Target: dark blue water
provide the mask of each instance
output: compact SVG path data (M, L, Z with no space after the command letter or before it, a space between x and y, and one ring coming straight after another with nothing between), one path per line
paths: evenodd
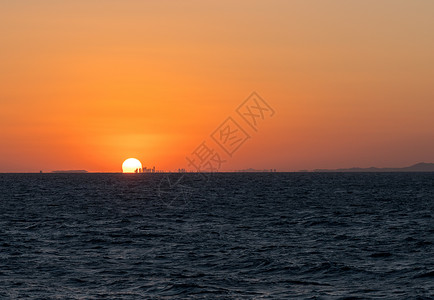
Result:
M287 298L318 299L425 299L434 298L434 174L424 173L356 174L280 173L243 174L220 173L206 180L197 175L153 174L0 174L0 299L13 299L283 299Z

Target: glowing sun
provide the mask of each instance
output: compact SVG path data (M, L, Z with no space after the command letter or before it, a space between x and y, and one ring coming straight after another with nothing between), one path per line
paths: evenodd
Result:
M123 173L138 173L141 171L142 167L142 165L140 161L134 158L129 158L125 160L122 165L122 169Z

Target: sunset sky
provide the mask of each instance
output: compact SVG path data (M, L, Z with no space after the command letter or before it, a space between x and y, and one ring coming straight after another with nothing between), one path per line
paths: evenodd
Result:
M0 0L0 172L33 172L72 169L118 173L125 158L136 157L145 166L168 170L188 167L186 158L205 140L226 160L220 170L275 168L279 171L324 168L407 166L419 162L434 162L434 1L367 0L359 1L251 1L112 1L81 0L71 1L22 1ZM229 117L233 117L250 137L230 158L209 136ZM255 131L239 118L235 110L255 90L275 112L274 116L265 118Z

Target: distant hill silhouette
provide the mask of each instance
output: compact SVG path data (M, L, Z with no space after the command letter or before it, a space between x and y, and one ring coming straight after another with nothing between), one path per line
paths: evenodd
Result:
M239 172L246 173L250 172L254 173L265 172L276 172L276 169L259 169L261 170L257 169L250 168L246 169L237 170L234 172Z
M84 170L55 170L57 171L52 171L52 173L88 173L88 171Z
M434 163L424 163L422 162L408 167L396 168L379 168L375 167L365 168L356 168L358 167L343 169L316 169L312 171L315 172L434 172Z

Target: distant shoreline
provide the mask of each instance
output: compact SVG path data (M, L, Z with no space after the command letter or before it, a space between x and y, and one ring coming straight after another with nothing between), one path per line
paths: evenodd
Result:
M364 168L353 167L351 168L329 169L300 170L283 171L279 171L275 169L264 169L260 170L251 168L242 170L224 171L214 172L217 173L425 173L434 172L434 163L418 163L411 166L398 168L380 168L376 167ZM0 174L124 174L121 172L90 172L86 170L54 170L56 171L38 172L0 172ZM194 171L180 172L176 171L164 171L153 173L137 173L140 174L184 174L207 173L211 172L198 172Z
M350 173L356 173L354 172L361 173L372 172L379 173L402 172L434 172L434 163L427 163L421 162L423 163L418 163L411 166L399 168L380 168L376 167L364 168L359 168L355 167L351 168L335 169L317 169L309 172L333 172L337 173L341 172Z
M50 172L52 173L89 173L88 171L84 170L56 170L54 171ZM39 173L43 173L42 171Z

